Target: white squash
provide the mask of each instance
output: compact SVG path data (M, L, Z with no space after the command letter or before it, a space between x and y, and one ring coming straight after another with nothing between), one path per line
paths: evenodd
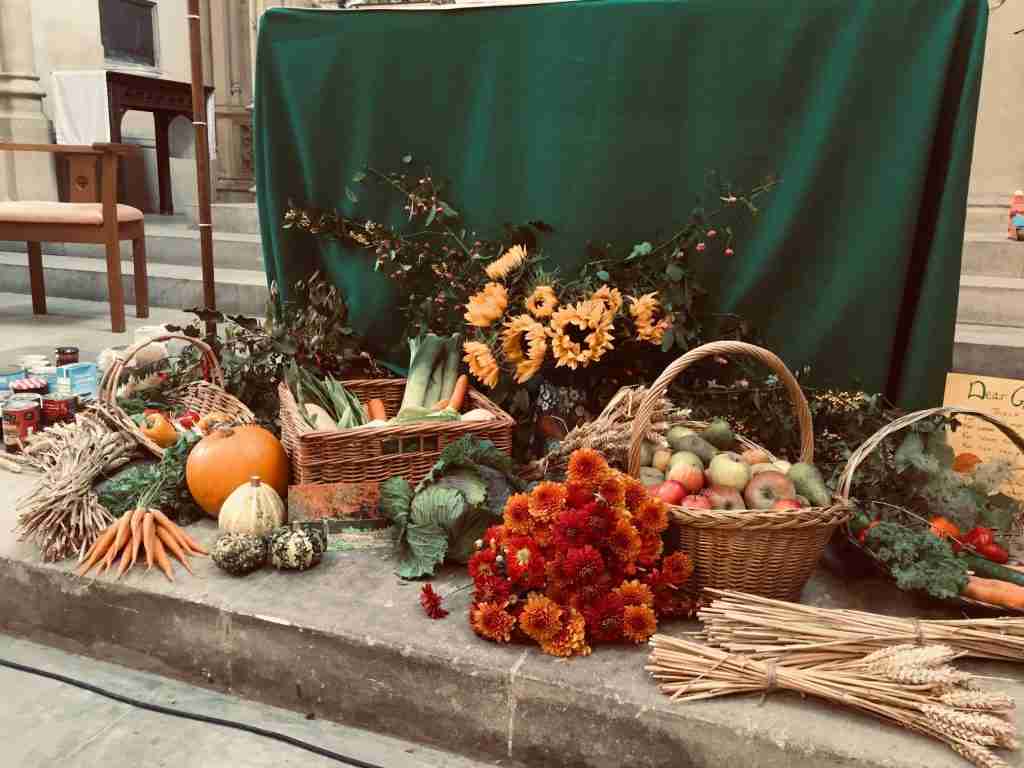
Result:
M220 529L227 532L247 534L255 536L265 536L283 524L286 516L285 504L275 489L255 476L246 483L235 489L224 502L220 511L218 521Z
M461 415L461 421L487 421L495 418L494 414L485 409L477 408Z
M338 431L339 428L335 421L325 409L315 404L305 404L304 407L307 415L312 419L314 427L317 431Z

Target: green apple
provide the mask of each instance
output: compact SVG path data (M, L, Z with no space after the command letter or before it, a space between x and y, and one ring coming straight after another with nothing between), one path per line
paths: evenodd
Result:
M733 452L724 452L715 456L712 460L708 471L713 485L718 486L732 488L738 491L742 491L750 480L751 476L751 468L742 459L740 455Z
M669 468L671 469L682 463L689 465L703 472L705 468L703 461L695 453L688 451L677 451L670 456Z

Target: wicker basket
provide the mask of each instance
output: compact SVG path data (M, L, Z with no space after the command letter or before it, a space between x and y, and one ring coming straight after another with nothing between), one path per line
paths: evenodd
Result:
M511 453L514 419L486 397L472 388L467 392L467 409L485 409L496 417L487 421L427 422L388 426L366 426L336 431L315 431L301 418L294 397L286 384L282 383L279 388L282 441L292 463L292 483L297 484L314 484L348 482L378 482L400 475L414 484L429 472L446 446L467 435L489 440L506 453ZM364 403L371 399L382 399L389 416L397 413L404 393L405 379L370 379L343 382L344 386Z
M920 421L936 416L952 417L961 416L971 416L987 422L1004 434L1024 454L1024 439L1016 431L992 416L981 412L954 406L946 406L911 413L895 420L878 431L864 442L850 457L840 477L837 493L850 504L852 486L856 470L860 465L882 442L886 438ZM1024 560L1024 512L1018 517L1012 530L1006 533L1006 537L1010 554L1020 560ZM894 508L924 527L928 525L927 521L921 521L914 515L898 507Z
M835 529L849 518L852 510L843 499L825 508L803 508L795 510L692 510L670 505L670 512L679 530L681 548L694 560L695 570L691 583L697 590L707 587L747 592L771 598L796 600L815 568L824 548ZM800 430L801 461L810 463L813 459L813 436L811 414L800 386L780 358L769 351L747 343L722 341L707 344L690 351L669 365L648 391L634 419L628 466L630 475L638 475L642 439L650 424L652 412L675 378L694 363L705 358L742 353L763 362L777 374L789 393L795 408ZM745 448L764 448L739 436L737 441ZM684 422L684 426L703 428L705 424L697 422Z
M140 350L151 344L175 340L186 341L200 350L202 371L211 380L193 382L172 393L168 399L175 405L186 410L191 410L204 415L216 411L224 414L234 421L246 423L255 422L255 417L248 407L223 389L224 382L222 369L212 349L202 341L185 335L167 334L141 341L126 350L124 356L117 359L106 372L100 385L98 399L102 407L124 430L128 432L147 450L159 458L163 456L165 450L144 435L132 419L117 403L117 393L121 385L122 377L131 370L126 366Z

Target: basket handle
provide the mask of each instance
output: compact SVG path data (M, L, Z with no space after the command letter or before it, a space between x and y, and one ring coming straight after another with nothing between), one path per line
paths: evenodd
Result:
M934 416L950 416L963 415L972 416L985 421L1000 430L1020 450L1024 453L1024 439L1014 430L994 417L981 412L955 406L945 406L913 412L896 419L876 432L852 453L839 479L836 493L844 499L849 499L854 475L859 466L885 438L915 423Z
M105 374L100 386L99 399L103 402L116 407L116 394L120 385L121 376L129 361L131 361L139 351L152 344L173 340L180 340L185 341L199 348L206 364L210 382L223 389L224 384L223 371L211 347L199 339L179 334L167 334L139 341L127 350L123 359L117 358Z
M709 357L733 354L747 355L763 363L779 376L791 398L799 424L801 448L800 461L809 463L813 462L813 427L811 413L805 397L797 381L781 359L769 350L748 343L733 341L719 341L706 344L689 351L670 364L647 391L634 417L628 457L629 474L635 476L639 469L641 443L651 423L651 419L658 402L664 395L672 381L682 372L696 362Z

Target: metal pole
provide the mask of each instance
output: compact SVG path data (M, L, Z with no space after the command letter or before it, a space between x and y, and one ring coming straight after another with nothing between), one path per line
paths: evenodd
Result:
M195 148L198 194L198 211L205 309L216 310L211 207L210 156L209 152L205 84L203 73L200 0L189 0L188 13L191 68L193 124L195 129ZM207 321L207 333L216 333L216 324Z

